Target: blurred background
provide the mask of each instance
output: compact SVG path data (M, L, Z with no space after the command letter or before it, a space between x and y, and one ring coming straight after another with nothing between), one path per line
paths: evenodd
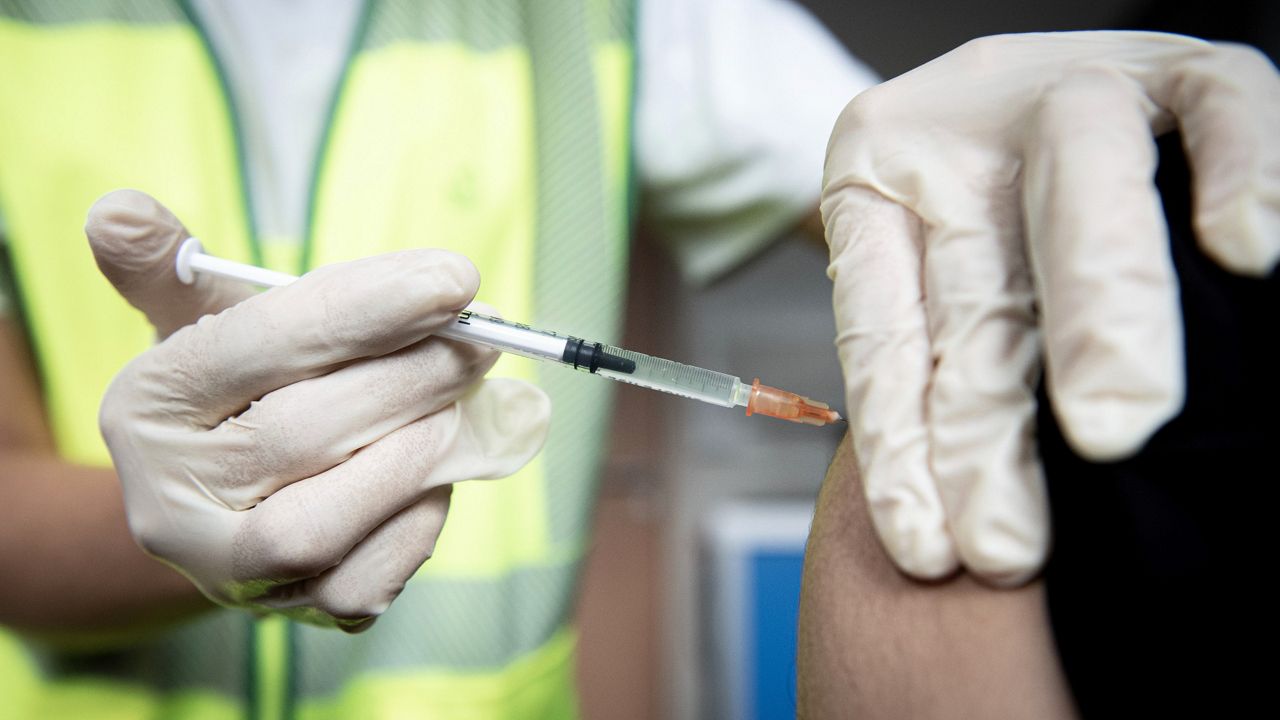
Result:
M785 718L794 716L794 628L804 536L814 501L841 430L810 428L621 388L612 451L596 520L595 543L578 612L582 639L579 674L585 717L619 720L650 718ZM642 230L633 250L634 267L628 314L627 347L750 378L843 405L823 247L783 240L710 288L681 286L669 261ZM943 0L798 0L826 24L851 52L888 79L978 36L1012 32L1091 29L1159 28L1248 41L1274 52L1267 42L1280 36L1280 2L1099 0L1088 3L1014 0L959 2Z

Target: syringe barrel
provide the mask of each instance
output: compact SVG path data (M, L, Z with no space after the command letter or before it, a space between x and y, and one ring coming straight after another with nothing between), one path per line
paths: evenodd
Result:
M439 336L461 341L485 345L504 352L516 354L534 359L561 362L567 343L572 339L549 331L536 329L524 324L466 310L459 314L457 322L449 325L436 332Z
M601 367L595 373L614 380L726 407L735 407L735 389L740 383L740 379L734 376L651 356L605 344L603 348L606 353L625 358L635 363L635 371L628 373L620 372Z

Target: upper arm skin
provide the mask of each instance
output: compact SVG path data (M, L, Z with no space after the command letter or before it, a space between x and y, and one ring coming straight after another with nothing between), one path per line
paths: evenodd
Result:
M806 553L800 611L798 650L798 709L800 718L1071 718L1075 712L1055 654L1040 581L1016 590L995 590L963 575L939 582L918 582L900 573L882 550L870 520L848 436L840 446L821 491Z

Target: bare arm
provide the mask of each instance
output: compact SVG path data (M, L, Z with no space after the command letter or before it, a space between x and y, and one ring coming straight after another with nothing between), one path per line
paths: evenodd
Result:
M23 336L13 320L0 316L0 397L4 398L4 412L0 414L0 623L39 635L52 635L127 631L190 614L211 606L189 582L175 571L140 552L127 529L119 485L112 470L72 465L58 459L47 427Z
M968 717L995 718L1073 718L1074 710L1055 653L1039 581L1016 590L995 590L964 575L933 584L915 581L895 570L873 531L849 441L845 438L829 471L820 495L806 555L799 624L798 705L800 718L935 718Z

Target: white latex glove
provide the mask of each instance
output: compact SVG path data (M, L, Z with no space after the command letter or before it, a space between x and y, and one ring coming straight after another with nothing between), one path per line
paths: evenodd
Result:
M100 199L90 211L86 229L101 269L124 296L150 318L164 340L129 364L113 381L102 404L100 423L121 481L130 528L143 549L182 572L216 603L261 612L278 611L298 620L355 631L369 627L432 552L448 507L451 482L509 475L530 460L543 445L549 421L549 400L539 389L517 380L480 380L496 359L493 351L430 336L470 301L478 286L477 271L461 256L431 249L400 252L317 269L289 286L257 294L229 281L201 276L193 286L181 285L173 271L174 254L188 234L174 216L142 192L118 191Z
M1195 226L1203 250L1233 272L1261 275L1271 272L1280 253L1280 81L1272 64L1253 49L1155 33L1096 32L1006 36L980 39L854 98L837 122L828 152L822 210L829 244L840 357L844 368L851 431L877 531L891 556L906 573L926 578L945 576L961 565L995 583L1016 585L1032 576L1046 558L1049 535L1046 501L1034 440L1034 392L1044 346L1049 391L1068 441L1085 457L1106 462L1132 454L1182 406L1184 390L1180 309L1161 206L1152 182L1156 159L1153 135L1180 126L1194 170Z

